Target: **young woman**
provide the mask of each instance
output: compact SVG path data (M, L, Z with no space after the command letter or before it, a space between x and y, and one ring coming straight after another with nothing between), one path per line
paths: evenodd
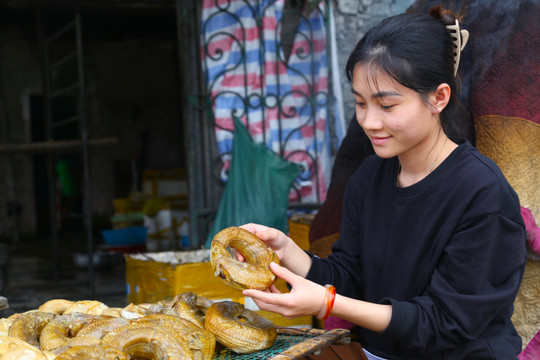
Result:
M367 33L351 53L346 70L356 101L356 118L371 141L376 154L365 159L348 183L343 202L340 236L327 260L302 251L290 238L278 230L255 224L243 225L277 252L282 266L271 264L272 271L291 285L290 293L282 294L273 286L268 291L244 290L244 295L252 297L260 309L276 312L288 317L308 315L340 317L357 325L361 331L361 342L368 359L516 359L522 343L511 321L513 302L522 278L525 261L525 234L518 198L495 163L478 152L468 141L452 136L453 111L455 107L457 58L453 40L466 41L453 12L436 7L429 15L405 14L388 18Z

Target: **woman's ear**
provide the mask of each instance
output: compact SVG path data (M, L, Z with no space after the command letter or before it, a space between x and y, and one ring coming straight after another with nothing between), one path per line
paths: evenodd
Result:
M440 113L446 107L450 100L451 92L450 86L446 83L441 83L430 95L430 102L432 106L435 113Z

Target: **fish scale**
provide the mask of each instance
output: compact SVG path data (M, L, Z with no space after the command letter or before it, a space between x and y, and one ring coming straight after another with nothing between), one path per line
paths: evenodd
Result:
M78 359L95 360L129 360L129 355L125 352L107 345L99 344L92 344L94 345L76 346L71 348L54 359L57 360L74 360Z
M78 336L90 336L94 337L101 338L113 330L117 328L122 326L129 325L130 321L127 319L119 317L116 318L112 317L107 317L99 319L93 321L81 328L77 335Z
M136 358L146 356L153 356L149 359L158 359L165 358L171 360L190 359L189 350L184 345L179 342L171 332L159 326L155 326L145 325L141 326L130 324L117 329L105 336L102 341L105 344L122 350Z

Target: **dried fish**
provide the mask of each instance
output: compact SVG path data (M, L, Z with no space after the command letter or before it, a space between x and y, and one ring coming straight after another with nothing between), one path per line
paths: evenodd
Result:
M59 355L55 360L76 360L80 359L91 360L129 360L129 355L123 351L113 347L101 344L94 344L96 345L76 346L71 348Z
M60 315L48 322L44 327L40 335L39 342L42 350L51 350L65 345L69 339L73 337L87 324L96 319L96 316L82 313L70 313L72 314Z
M279 263L278 256L272 249L268 247L256 236L250 232L238 227L228 227L217 233L213 239L211 245L211 264L214 271L214 275L221 277L226 284L238 290L251 289L264 290L269 288L277 279L276 275L272 272L269 266L271 262ZM237 261L226 249L230 247L235 249L244 257L245 262Z
M61 315L62 314L69 308L74 304L74 302L69 300L63 299L52 299L42 304L38 309L40 311L53 313Z
M176 296L173 300L173 309L175 310L179 317L186 319L194 323L200 327L204 329L204 317L208 307L214 302L206 297L198 296L192 292L185 292Z
M205 328L211 332L216 336L217 341L233 351L239 353L249 353L269 348L273 345L277 336L277 332L275 326L272 322L255 312L245 308L242 304L230 301L223 301L221 302L216 302L209 307L205 317Z
M80 301L75 302L62 313L67 314L76 312L94 315L101 315L104 310L108 308L108 306L99 301L91 300L84 300Z
M89 336L94 337L100 339L113 330L118 328L122 326L129 325L130 321L127 319L119 317L106 317L97 319L83 326L77 334L77 337Z
M207 360L210 360L215 350L216 338L211 332L199 327L198 325L188 320L175 316L163 314L153 314L137 320L135 324L139 326L158 326L172 333L177 334L177 339L186 346L194 359L199 358Z
M56 314L39 311L31 311L33 312L24 313L13 322L8 331L8 336L18 338L36 347L39 347L39 338L44 327L52 320L56 317Z
M163 359L174 360L187 359L191 359L189 349L176 338L174 334L158 326L139 326L134 324L130 324L116 329L105 336L102 341L102 343L122 350L134 358L150 359L154 360Z

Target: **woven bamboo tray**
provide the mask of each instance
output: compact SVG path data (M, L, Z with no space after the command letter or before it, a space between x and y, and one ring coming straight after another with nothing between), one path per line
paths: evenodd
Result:
M324 348L334 344L346 344L350 342L350 331L345 329L334 329L329 331L318 329L304 329L281 327L277 328L278 335L275 343L271 348L253 353L249 354L238 354L226 349L217 352L211 360L288 360L299 359L310 354L318 354Z

